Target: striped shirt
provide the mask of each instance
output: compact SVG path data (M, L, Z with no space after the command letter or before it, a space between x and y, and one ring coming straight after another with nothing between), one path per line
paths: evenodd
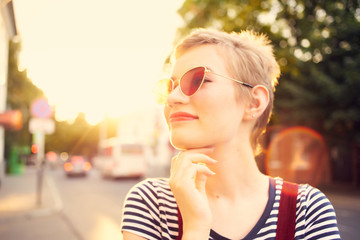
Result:
M178 235L178 226L177 205L166 178L151 178L143 181L134 186L129 192L126 198L123 211L122 230L130 232L150 240L168 240L175 239ZM298 191L296 213L296 220L295 239L340 239L335 213L333 207L327 198L321 191L306 184L301 184ZM253 239L262 240L275 240L276 234L279 205L283 180L280 178L270 178L269 199L266 207L261 217L257 223L244 239L247 240ZM209 240L227 240L229 239L211 230Z

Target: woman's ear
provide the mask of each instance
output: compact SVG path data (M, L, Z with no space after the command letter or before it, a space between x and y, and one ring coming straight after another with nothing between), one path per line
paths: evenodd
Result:
M261 85L257 85L253 87L251 91L251 95L248 107L246 110L244 117L247 120L255 119L259 117L264 112L267 107L269 103L269 92L267 88L265 86Z

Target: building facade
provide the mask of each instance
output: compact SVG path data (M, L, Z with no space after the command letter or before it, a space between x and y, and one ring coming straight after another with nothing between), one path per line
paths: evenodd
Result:
M17 31L14 13L13 4L11 0L0 0L0 114L5 112L6 108L7 86L8 66L9 40L13 38L17 35ZM5 171L4 147L5 143L4 142L5 132L4 128L0 124L0 177L1 179Z

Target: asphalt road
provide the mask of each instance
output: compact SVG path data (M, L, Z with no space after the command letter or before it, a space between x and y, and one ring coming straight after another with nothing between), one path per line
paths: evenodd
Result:
M335 187L320 189L322 190L334 206L337 217L338 226L342 240L355 240L360 239L360 191L356 190L346 187L335 186Z
M104 179L100 176L96 170L92 170L88 176L84 177L67 177L60 169L51 171L52 178L56 187L63 206L63 215L67 223L77 234L79 239L90 240L106 239L111 240L120 239L120 227L123 201L128 191L140 179L124 179L120 180Z

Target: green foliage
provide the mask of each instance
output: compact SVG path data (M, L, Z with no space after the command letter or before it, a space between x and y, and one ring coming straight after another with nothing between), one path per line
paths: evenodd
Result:
M277 88L274 114L271 123L290 126L295 125L302 125L311 127L323 134L330 145L353 144L360 145L360 79L359 75L360 61L360 10L359 1L355 0L318 1L312 0L266 0L262 1L210 0L186 0L179 11L185 22L185 26L178 31L181 38L194 28L203 27L210 27L223 30L228 32L249 29L266 33L272 41L275 49L275 54L281 67L282 75Z
M20 71L18 68L18 56L21 50L21 42L10 41L9 44L8 80L7 85L7 110L21 110L23 117L23 128L19 131L5 131L5 153L9 155L10 147L27 146L31 146L31 135L28 128L30 115L29 111L31 102L38 97L43 97L43 92L32 83L27 76L26 71Z
M291 82L295 85L306 89L314 98L305 97L292 101L298 104L286 107L279 101L276 107L282 121L289 123L302 124L312 127L323 133L332 145L342 141L349 144L353 143L360 144L359 131L360 113L359 97L357 93L360 89L360 80L358 75L360 52L359 44L360 42L359 1L334 1L330 3L323 1L296 1L297 5L304 9L301 14L292 10L286 2L281 4L286 11L282 11L277 17L282 18L287 18L291 31L291 36L297 43L288 50L299 59L294 65L286 66L282 81L279 87L279 93L277 97L284 101L290 99L285 97L287 89L280 86L285 82ZM289 110L295 106L296 108L290 111L295 115L282 115L283 110ZM291 68L297 68L301 73L297 75L292 74ZM292 99L299 97L290 91Z
M47 151L63 152L67 152L71 155L84 155L90 158L96 154L97 150L99 134L99 125L93 126L88 124L83 113L80 113L73 123L65 122L56 122L55 133L47 136L46 147Z
M269 10L270 4L266 1L257 0L249 1L219 0L186 0L183 5L178 11L178 12L183 18L185 22L185 27L179 29L180 35L183 36L191 31L191 29L201 27L212 27L230 32L231 31L238 31L244 29L262 30L262 26L258 24L256 18L261 11Z
M34 85L28 77L26 70L22 71L18 70L19 62L18 57L21 50L21 42L10 41L9 44L8 82L8 88L7 101L7 105L9 109L21 109L28 108L25 112L25 116L29 116L29 106L34 99L44 96L42 91Z

